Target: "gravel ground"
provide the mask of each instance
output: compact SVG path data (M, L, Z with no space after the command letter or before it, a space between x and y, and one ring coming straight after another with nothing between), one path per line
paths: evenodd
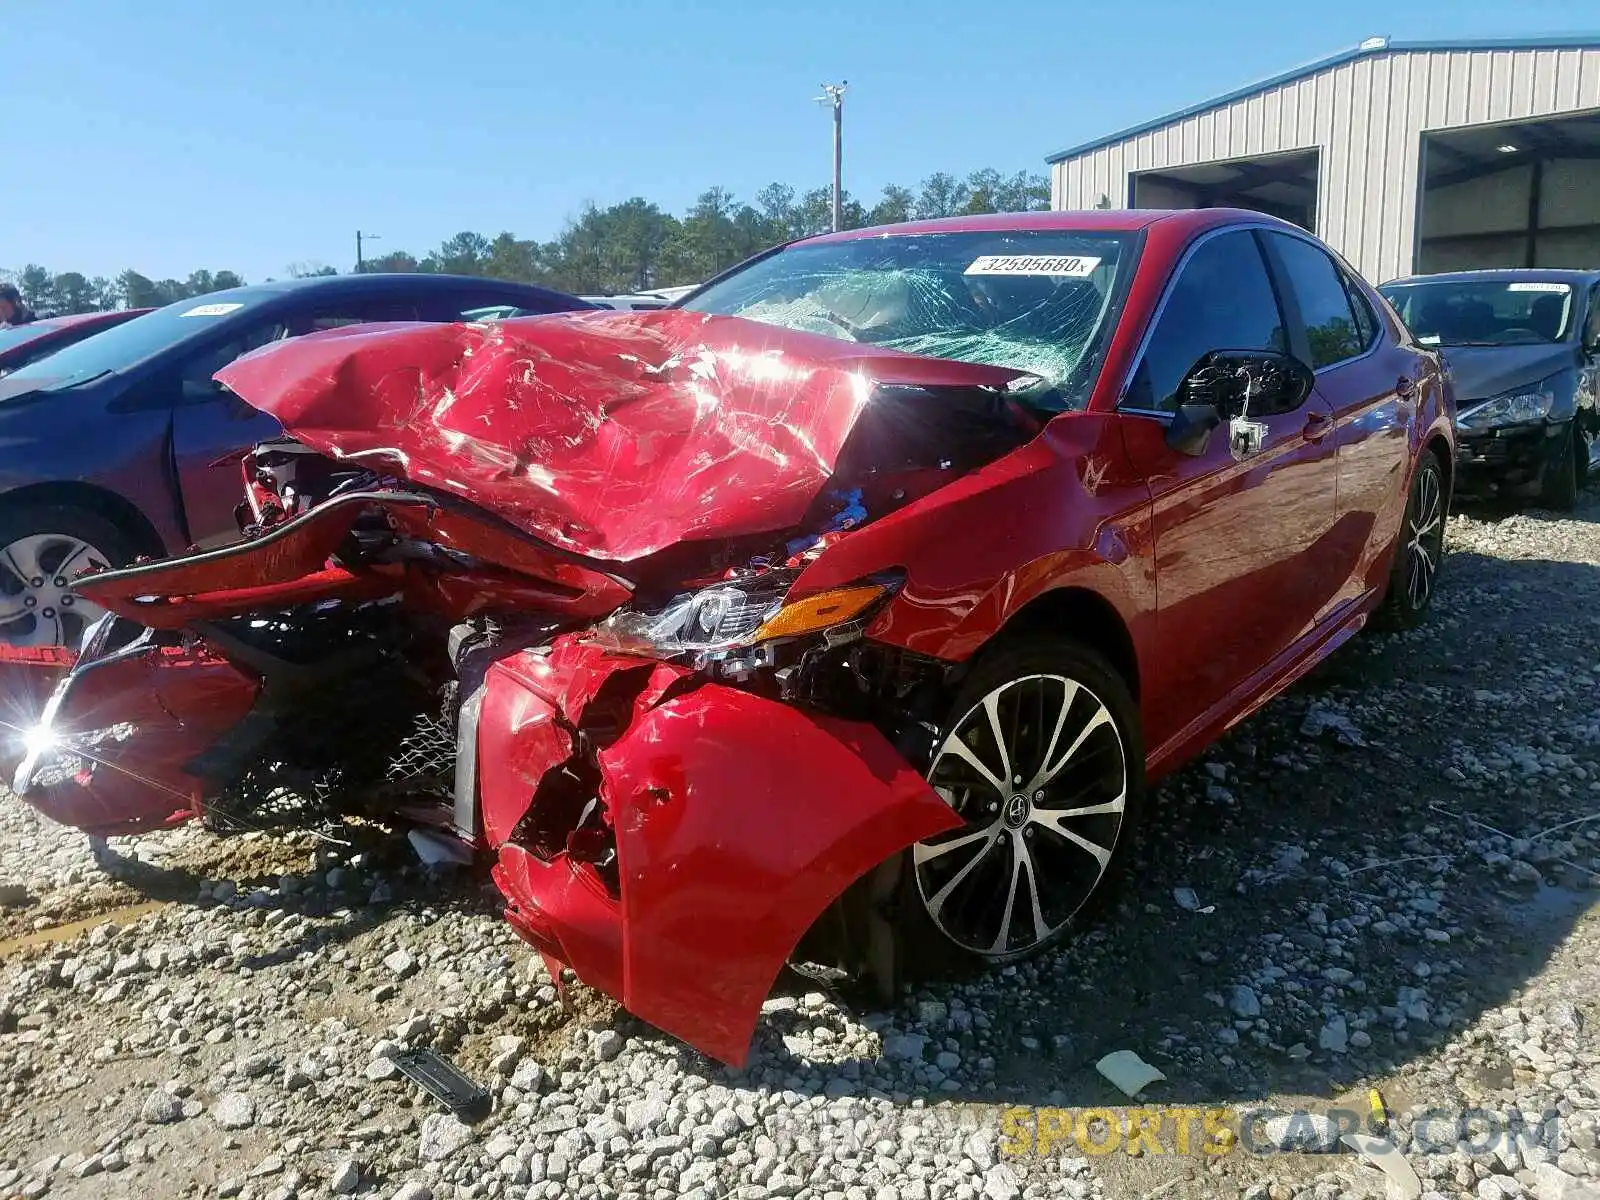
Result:
M1565 1200L1600 1195L1600 890L1600 702L1600 502L1591 496L1573 516L1477 514L1451 519L1447 572L1433 621L1414 634L1358 637L1321 670L1163 788L1124 885L1076 943L1040 961L909 995L894 1011L859 1011L799 980L769 1002L752 1065L738 1073L707 1062L576 987L563 1006L539 962L503 927L485 880L468 872L430 876L374 831L352 828L347 846L303 835L214 838L190 829L112 844L125 860L108 877L81 838L49 826L7 795L0 807L0 1196L434 1197L802 1197L817 1200L947 1200L1234 1195L1266 1200L1384 1196L1384 1176L1332 1140L1325 1116L1253 1120L1252 1110L1368 1113L1374 1087L1425 1194ZM1171 1111L1155 1138L1101 1152L1097 1130L1039 1108L1101 1108L1119 1128L1129 1104L1246 1110L1236 1134L1179 1141ZM412 1044L436 1047L497 1092L495 1113L475 1128L456 1122L396 1072L387 1053ZM1094 1069L1104 1053L1132 1049L1167 1076L1130 1102ZM1082 1135L1052 1146L1011 1135L1065 1120Z

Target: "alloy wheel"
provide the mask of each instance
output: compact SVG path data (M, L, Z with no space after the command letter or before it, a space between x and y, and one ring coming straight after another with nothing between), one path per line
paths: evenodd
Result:
M85 628L104 613L102 609L77 597L70 586L74 577L88 567L109 567L109 559L99 550L81 539L65 534L39 533L18 538L0 550L0 642L27 647L64 646L71 648L79 645Z
M957 721L937 751L927 778L938 793L966 822L960 828L913 847L916 884L927 915L944 936L975 955L996 960L1021 957L1050 942L1085 903L1107 873L1124 822L1129 780L1122 737L1109 708L1090 688L1066 676L1041 674L1016 678L992 690Z
M1407 557L1407 595L1413 610L1420 610L1426 606L1431 596L1443 553L1444 522L1442 481L1437 467L1430 461L1423 464L1417 475L1412 511L1408 515L1406 551Z

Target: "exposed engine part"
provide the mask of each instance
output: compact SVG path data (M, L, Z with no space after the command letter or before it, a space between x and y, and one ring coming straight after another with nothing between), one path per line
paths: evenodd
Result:
M370 488L382 481L374 472L329 458L292 439L284 438L259 444L245 457L246 500L236 508L235 515L242 532L250 538L343 492Z

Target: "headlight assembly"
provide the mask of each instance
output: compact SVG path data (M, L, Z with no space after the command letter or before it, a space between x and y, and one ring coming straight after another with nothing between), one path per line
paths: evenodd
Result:
M751 578L726 581L676 598L663 608L651 612L623 609L592 629L593 639L619 652L700 664L770 643L824 634L856 622L880 606L900 586L898 577L882 576L788 601L785 596L800 572L791 570L774 570Z
M1531 384L1524 385L1483 402L1460 413L1457 422L1459 428L1470 431L1482 431L1501 427L1534 423L1547 419L1555 405L1554 377Z

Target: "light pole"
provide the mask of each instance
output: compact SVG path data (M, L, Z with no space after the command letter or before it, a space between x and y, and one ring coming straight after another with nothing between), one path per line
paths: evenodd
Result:
M356 273L364 273L363 239L370 240L382 240L379 236L357 230L356 234L357 256Z
M832 201L832 228L836 233L842 229L842 117L843 97L848 85L846 80L837 85L825 83L821 85L825 94L815 98L818 103L831 104L833 117L833 178Z

